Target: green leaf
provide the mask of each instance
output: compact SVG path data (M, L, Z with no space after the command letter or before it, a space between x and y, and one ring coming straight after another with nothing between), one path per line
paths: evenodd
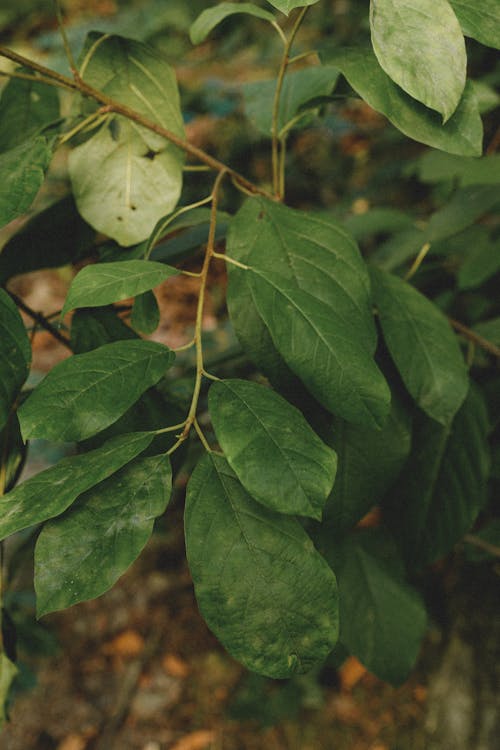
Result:
M392 233L412 228L414 224L413 218L399 209L387 208L376 208L369 209L366 213L350 215L344 219L343 225L347 231L358 241L374 235Z
M111 587L138 556L151 535L155 518L164 512L169 500L171 491L171 470L168 458L162 455L148 458L136 459L110 477L84 493L64 515L44 525L35 548L35 589L37 597L37 617L101 595Z
M138 340L134 341L120 341L105 345L85 354L74 355L55 366L21 406L19 416L24 439L39 437L56 441L82 440L104 429L117 420L141 395L148 388L157 383L174 361L175 354L161 343Z
M500 191L497 185L471 185L457 191L449 202L441 209L433 214L426 229L426 236L429 242L435 242L457 234L472 224L489 211L500 204Z
M457 180L462 187L473 185L500 184L500 154L490 155L479 158L467 158L436 151L428 151L418 160L417 173L420 180L427 183L434 183L446 180Z
M160 321L160 312L157 300L155 295L151 290L137 296L134 302L131 318L131 324L135 331L148 335L154 332L158 326Z
M89 254L96 233L83 221L78 213L72 196L67 196L36 215L16 234L7 241L0 254L0 283L4 284L12 276L41 269L58 267L75 262Z
M407 412L398 399L393 398L391 411L387 420L381 430L377 431L353 425L338 419L334 420L326 437L326 442L334 448L338 455L339 463L335 484L325 506L323 517L325 526L335 538L341 537L370 511L383 497L396 480L401 471L410 452L411 442L411 420Z
M240 13L253 16L272 23L275 20L273 14L251 3L222 2L203 11L197 18L191 26L190 31L190 38L193 45L197 45L204 41L213 29L225 19L232 15Z
M0 154L0 228L24 213L29 209L44 180L46 171L52 158L52 151L45 138L38 136Z
M473 327L473 330L486 339L500 347L500 317L490 319L480 322Z
M459 270L457 280L459 289L462 290L476 288L500 271L500 240L494 240L490 239L489 234L487 232L480 234L478 238L479 242L470 248L469 252L466 257Z
M133 297L153 288L172 276L179 274L178 270L167 265L152 261L140 260L130 260L88 265L83 268L74 279L71 285L61 314L78 307L98 307Z
M38 133L45 127L57 120L60 116L59 96L56 88L51 86L33 81L11 78L3 89L0 102L0 152L8 150L17 146L31 138Z
M387 499L387 519L408 565L417 568L436 561L449 553L453 546L471 527L485 503L490 460L488 441L488 422L486 409L482 396L475 388L471 388L465 401L450 427L444 427L420 414L415 426L412 444L412 452L398 482Z
M460 23L464 34L473 38L485 45L500 49L500 5L498 0L458 0L449 0L450 3Z
M62 459L59 463L20 484L13 490L0 498L0 539L56 516L65 511L78 496L113 474L147 448L155 436L150 433L134 433L113 438L97 449L87 453Z
M200 611L210 627L228 651L249 669L274 678L285 678L297 672L304 672L323 660L336 643L338 631L337 596L335 577L296 519L274 513L254 501L246 492L224 459L208 453L197 466L189 482L186 502L185 521L187 555Z
M122 321L113 307L78 309L72 317L71 326L71 348L76 355L88 352L101 346L119 340L138 340L138 335L126 324Z
M468 83L465 88L464 94L454 115L443 125L440 117L402 91L381 68L372 50L368 48L349 48L325 52L321 56L324 61L338 67L355 91L374 109L387 117L391 123L408 137L444 151L464 156L480 156L482 152L483 127L472 85Z
M265 326L261 348L273 358L268 338L293 372L325 407L350 419L376 425L388 411L389 395L384 379L371 358L376 348L376 331L371 310L371 298L368 274L356 244L348 234L332 220L314 216L261 198L248 199L231 223L228 241L228 255L251 267L249 271L231 267L228 296L230 314L237 310L238 295L232 288L236 281L237 291L245 284L258 315L253 317L257 335L261 336L260 320ZM243 316L235 321L238 334L246 328Z
M5 706L8 700L11 685L18 673L18 670L14 663L8 658L3 650L0 654L0 730L3 726L7 719Z
M297 288L278 275L269 273L265 275L249 271L250 284L257 308L271 334L274 344L289 366L324 407L333 413L355 423L379 428L384 422L390 406L390 392L383 376L360 338L356 338L356 330L352 322L334 314L331 308L315 295Z
M2 430L7 421L15 400L29 373L31 361L31 347L24 324L15 304L6 291L0 288L0 360L2 367L0 374L0 430Z
M120 245L131 245L146 239L151 233L157 221L174 208L178 201L182 186L183 153L164 138L118 115L111 118L87 141L73 150L70 156L69 166L76 202L82 215L92 226L116 240ZM86 82L183 139L184 131L178 91L174 71L159 52L141 43L113 35L109 36L92 33L88 38L79 73Z
M318 0L267 0L270 4L283 13L287 15L295 8L300 8L312 5L318 2Z
M369 529L353 534L342 543L334 545L326 554L335 571L338 580L341 624L340 642L372 672L381 679L397 685L405 681L414 665L426 630L427 620L424 603L415 590L405 582L403 566L392 541L382 531Z
M26 451L27 447L22 438L18 419L16 414L13 412L2 430L0 430L0 454L2 457L2 463L5 474L4 479L4 491L7 492L14 486L23 468L26 457Z
M420 407L432 418L444 425L448 425L465 399L468 388L467 370L456 338L446 318L436 306L408 283L395 276L373 268L372 279L375 300L385 341L407 389Z
M264 386L246 381L233 379L216 382L211 387L209 393L209 408L217 439L229 464L248 493L259 502L271 509L282 513L309 516L320 521L324 504L334 482L337 465L336 455L316 435L300 412L275 392Z
M467 59L464 39L460 26L448 0L421 0L416 4L407 0L371 0L370 5L371 38L375 54L383 70L405 91L420 102L442 114L445 123L457 109L465 87Z
M304 69L287 74L284 80L280 102L278 121L278 132L283 131L299 112L303 108L307 108L307 103L321 96L326 96L331 93L337 81L339 71L332 66L319 66ZM248 83L243 85L243 91L245 106L245 113L261 132L268 136L272 135L273 115L273 105L276 87L276 79Z

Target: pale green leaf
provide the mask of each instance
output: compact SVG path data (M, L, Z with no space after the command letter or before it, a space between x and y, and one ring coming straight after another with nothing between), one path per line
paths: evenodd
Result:
M453 546L470 529L486 501L490 459L490 452L487 439L489 428L485 402L477 389L471 388L463 405L457 414L451 426L446 427L420 414L414 430L411 454L399 479L386 502L386 517L403 554L409 565L417 568L436 561L450 552Z
M148 388L157 383L174 361L175 354L163 344L140 340L113 342L83 354L75 355L55 366L21 406L19 414L23 436L27 438L41 437L57 441L82 440L95 434L115 422Z
M336 644L338 631L337 593L335 577L296 519L270 511L254 501L246 492L224 459L212 454L201 459L189 482L185 513L186 549L199 607L208 625L232 655L250 669L274 678L286 678L297 672L304 672L323 660Z
M500 3L496 0L449 0L450 3L460 23L464 34L473 38L485 45L500 49Z
M432 418L445 425L449 424L465 399L469 385L467 369L454 332L442 312L428 299L408 283L395 276L373 268L372 273L374 296L385 341L406 387L421 409Z
M151 291L146 291L135 298L131 316L131 325L135 330L144 334L149 335L157 329L160 321L160 311L155 294Z
M321 56L324 61L338 67L353 88L372 108L386 116L393 125L409 137L438 149L463 156L481 156L482 150L483 128L472 84L467 83L463 96L457 109L444 126L440 117L405 93L381 68L372 50L360 47L343 49L325 52Z
M379 63L392 80L418 101L442 114L445 123L457 109L465 87L467 59L464 39L460 26L448 0L421 0L417 3L406 0L370 0L370 20L372 44Z
M120 245L132 245L146 239L151 233L158 220L174 208L178 201L182 186L183 153L163 137L122 117L112 117L87 141L73 150L70 156L70 174L79 211L92 226L116 240ZM183 139L184 131L179 96L174 71L159 52L139 42L117 36L92 33L88 37L80 70L81 77L88 83Z
M318 2L318 0L267 0L270 4L283 13L287 15L296 8L300 8L312 5Z
M280 104L277 124L279 132L283 131L302 109L307 110L307 103L319 97L330 95L337 81L339 71L332 66L319 66L307 68L289 73L285 77L280 98ZM273 115L273 105L276 87L276 80L266 80L244 84L243 89L245 108L245 113L261 132L268 136L272 135Z
M136 433L123 435L113 438L95 450L82 454L62 459L57 465L45 470L20 484L13 490L0 498L0 539L56 516L65 511L79 495L110 476L146 449L153 440L154 435L150 433Z
M86 266L76 275L69 289L62 314L75 308L84 307L98 307L139 295L153 288L172 276L178 274L178 270L167 265L152 261L140 260L130 260L107 263L94 264Z
M14 302L6 291L0 288L0 360L1 364L0 377L0 431L2 430L8 418L16 398L29 373L31 358L31 347L24 324Z
M11 78L2 91L0 102L0 151L8 150L19 145L41 131L45 127L58 119L60 115L59 96L56 88L45 84L33 81Z
M283 513L307 516L320 520L325 501L332 487L336 472L337 462L335 453L325 445L313 431L301 413L277 393L261 385L241 380L232 379L217 382L212 385L209 392L209 408L217 439L229 464L246 490L251 496L270 509Z
M52 157L52 149L45 138L38 136L0 154L0 228L24 213L29 209L44 180L46 172Z
M426 631L427 619L425 607L421 597L404 579L404 569L393 543L381 530L364 530L348 537L343 543L335 543L326 554L334 569L338 580L341 625L340 642L366 666L368 670L381 679L397 685L406 680L417 659L422 641Z
M110 477L81 495L65 514L45 524L38 538L35 550L35 589L37 597L37 617L101 595L111 587L138 556L151 535L155 518L165 511L171 492L171 469L168 457L160 456L136 459Z
M246 15L250 15L269 22L273 22L274 18L273 14L251 3L223 2L206 9L200 14L191 26L190 31L190 37L192 44L197 45L204 41L213 29L224 20L232 15L241 13Z

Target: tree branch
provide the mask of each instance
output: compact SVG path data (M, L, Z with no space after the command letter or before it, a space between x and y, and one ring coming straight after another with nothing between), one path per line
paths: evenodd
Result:
M462 323L452 318L448 318L450 323L454 329L466 338L495 357L500 358L500 348L488 340L484 338Z
M19 297L14 293L6 289L5 291L7 292L17 307L30 317L42 328L48 332L58 341L71 351L72 351L70 341L65 336L61 334L57 328L50 323L44 315L35 311L31 308Z

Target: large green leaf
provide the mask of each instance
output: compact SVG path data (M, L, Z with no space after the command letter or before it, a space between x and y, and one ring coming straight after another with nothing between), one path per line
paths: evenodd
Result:
M319 97L329 95L335 86L339 72L331 66L319 66L304 69L289 73L284 80L280 100L277 126L280 133L293 120L301 109L307 109L307 103ZM245 112L260 131L268 136L272 134L273 116L273 105L276 88L276 79L248 83L243 85L243 91L245 106Z
M192 44L196 45L201 43L217 25L230 16L240 13L253 16L271 22L275 21L272 13L261 8L251 3L222 2L203 11L195 20L190 29L190 37Z
M449 424L465 399L468 388L467 370L456 337L444 315L434 304L408 283L395 276L373 268L372 277L374 296L384 337L391 355L409 392L421 408L432 418L445 425Z
M342 543L335 543L325 554L334 569L338 580L341 625L340 642L372 672L380 678L394 684L400 684L407 678L417 659L422 639L425 634L427 621L424 603L415 590L405 582L403 566L392 541L380 530L365 530L351 535Z
M251 496L266 506L281 513L309 516L320 520L325 501L333 485L337 464L336 454L324 444L314 432L300 412L275 392L259 384L234 379L215 382L209 390L209 408L218 441L231 467L244 487Z
M473 38L485 45L500 49L500 3L496 0L449 0L450 3L461 25L464 34Z
M468 83L465 88L464 94L456 111L444 126L440 117L405 93L381 68L372 50L368 48L348 48L325 52L321 56L324 61L338 67L355 91L374 109L387 117L393 125L409 137L438 149L463 156L480 156L482 152L483 127L472 85Z
M69 290L62 313L78 307L98 307L138 295L151 289L170 277L179 274L178 270L167 265L151 261L141 260L130 260L88 265L83 268L74 279Z
M362 518L375 505L380 501L399 475L409 454L411 445L411 419L399 400L393 397L391 413L382 429L377 431L350 424L342 420L335 419L326 437L327 443L335 449L339 460L336 481L325 506L323 517L328 533L336 538L341 537Z
M337 593L335 577L296 519L277 514L256 503L246 492L224 459L212 454L201 459L189 482L185 513L186 549L199 607L209 626L231 654L251 670L276 678L285 678L297 672L303 672L324 659L336 643L338 630Z
M387 501L387 518L408 564L413 567L419 567L437 560L449 553L455 543L470 529L485 501L490 459L487 437L488 423L485 405L479 392L473 387L450 428L441 425L421 414L416 422L412 444L412 451L400 478Z
M24 213L29 209L44 180L46 171L52 157L52 149L45 138L41 136L38 136L0 154L0 228Z
M0 103L0 151L8 150L17 146L31 138L45 127L58 119L60 115L59 96L56 88L45 84L34 81L12 78L7 84L2 91Z
M73 356L54 367L23 404L18 412L24 438L41 437L57 441L85 439L104 429L114 422L151 386L157 383L174 361L175 355L166 346L153 342L139 341L120 341L102 346L90 352Z
M464 39L460 26L448 0L421 0L417 3L406 0L370 0L370 23L373 48L381 67L403 90L419 101L442 114L444 121L448 120L457 108L465 87L467 59Z
M70 174L78 208L84 218L98 230L110 236L122 245L130 245L147 239L158 220L174 208L178 201L182 186L182 167L184 158L183 153L162 137L121 117L112 117L86 142L74 149L70 157ZM174 71L159 52L141 43L120 37L92 33L88 37L80 72L86 82L182 138L184 133L179 97Z
M287 15L294 9L312 5L318 2L318 0L267 0L270 4L283 13Z
M271 334L274 344L292 370L326 409L349 421L380 428L387 416L390 404L390 392L386 382L361 337L356 338L356 326L339 315L314 294L298 288L277 274L247 271L254 299L258 310Z
M6 423L16 398L29 373L31 358L31 348L25 327L15 304L6 291L0 288L0 360L1 364L0 377L0 432Z
M35 552L35 589L37 597L37 616L43 615L101 595L112 586L138 556L151 535L155 517L163 513L169 500L171 491L171 470L168 458L163 455L136 459L110 477L81 495L65 514L45 524L37 541Z
M154 437L152 433L134 433L113 438L97 449L83 454L63 459L53 467L49 468L20 484L13 490L0 498L0 539L56 516L65 511L78 496L113 474L147 448Z

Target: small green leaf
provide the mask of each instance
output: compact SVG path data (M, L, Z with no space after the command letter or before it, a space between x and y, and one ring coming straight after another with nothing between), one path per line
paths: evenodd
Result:
M300 8L312 5L318 2L318 0L267 0L270 4L283 13L287 15L296 8Z
M151 290L137 296L134 302L131 318L131 324L135 331L148 335L154 332L158 326L160 321L160 311L155 294Z
M403 90L419 101L442 114L445 123L457 108L465 87L467 59L464 39L460 26L448 0L419 0L418 4L406 0L370 0L370 20L372 44L381 67Z
M59 463L20 484L13 490L0 498L0 539L4 539L12 534L56 516L65 511L74 501L81 494L113 474L147 448L155 436L150 433L134 433L113 438L97 449L86 453L62 459Z
M342 543L337 543L326 554L334 569L338 580L341 624L340 642L372 672L381 679L397 685L406 680L416 661L426 629L427 621L425 606L421 598L414 589L405 582L403 566L392 541L382 531L369 529L353 534Z
M412 442L412 452L398 481L386 501L386 516L403 555L410 567L418 568L444 557L472 526L486 500L490 460L490 453L487 438L489 427L485 404L478 390L472 387L465 401L450 427L445 427L421 414L416 421Z
M94 264L84 267L75 277L70 288L61 314L78 307L98 307L139 295L153 288L172 276L179 274L178 270L167 265L151 261L141 260L131 260L108 263Z
M283 513L307 516L320 520L325 501L332 487L336 472L337 462L335 453L325 445L313 431L301 413L275 392L259 384L234 379L215 382L209 390L209 408L216 435L228 462L249 494L270 509Z
M409 137L438 149L463 156L480 156L482 152L483 128L472 84L468 81L458 108L444 126L440 116L412 98L393 82L380 66L372 50L360 47L325 52L320 56L324 62L337 66L353 88L372 108L386 116L393 125Z
M411 444L411 419L399 400L393 397L391 413L381 430L377 431L353 425L338 419L334 420L326 437L326 442L334 448L338 455L339 463L335 484L325 506L323 517L324 525L335 538L341 537L360 520L382 499L389 488L393 485L401 471L410 452Z
M471 185L457 191L445 206L433 214L426 229L426 239L432 243L457 234L472 224L489 211L500 204L500 191L497 185Z
M313 294L297 288L278 275L269 273L265 275L248 270L250 283L257 308L271 334L274 344L289 366L325 408L349 421L374 427L381 427L389 411L390 393L385 379L360 338L356 339L355 327L343 317L335 315L331 307Z
M113 238L121 245L132 245L147 239L158 221L176 206L182 186L183 153L164 138L120 116L111 117L88 141L73 150L70 156L69 167L76 202L83 217L95 228ZM79 72L84 81L180 137L185 137L175 72L158 51L144 44L115 35L103 35L93 32L88 36Z
M500 271L500 240L492 240L487 232L479 234L477 244L471 247L464 261L460 267L457 279L459 290L472 289L478 287L493 276Z
M301 108L306 108L308 102L322 96L326 96L331 93L337 81L339 71L332 66L319 66L304 69L290 73L285 77L282 90L278 119L278 132L282 131L295 117ZM245 104L245 113L261 132L268 136L272 134L273 116L273 104L276 87L276 80L267 80L248 83L243 85L243 92Z
M2 90L0 105L0 152L8 150L17 146L31 138L38 133L45 127L57 120L60 116L59 96L56 88L45 84L33 81L12 78Z
M190 31L190 38L193 45L197 45L204 41L213 29L224 20L230 16L240 13L253 16L269 22L273 22L274 18L273 14L251 3L223 2L206 9L200 14L191 26Z
M38 136L0 154L0 228L24 213L29 209L44 180L46 171L52 158L52 151L45 138Z
M0 360L2 367L0 374L0 432L6 424L14 402L29 373L31 360L31 347L24 324L14 302L6 291L0 288Z
M8 658L5 652L1 651L0 654L0 730L3 726L7 719L5 706L8 700L10 688L14 679L18 673L18 670L14 663Z
M37 617L101 595L111 587L138 556L151 535L155 518L164 512L169 500L171 491L171 470L168 458L162 455L148 458L137 459L83 494L64 515L45 524L38 538L35 550L35 589L37 597Z
M34 216L21 230L7 241L0 254L0 283L4 284L11 276L42 269L60 267L79 260L89 254L96 233L83 221L78 213L72 196L67 196Z
M455 335L442 312L429 300L412 286L395 276L373 268L372 277L375 303L378 309L383 334L390 353L409 392L423 411L443 425L449 425L465 398L469 387L467 369Z
M189 481L185 515L186 549L200 611L215 634L232 655L250 669L273 678L283 678L306 671L324 659L336 643L338 631L337 594L335 577L296 519L274 513L254 501L246 492L224 459L211 454L203 457Z
M117 420L148 388L157 383L174 361L175 354L161 343L138 340L134 341L120 341L105 345L85 354L75 355L55 366L21 406L19 414L23 436L27 438L41 437L57 441L83 440L104 429Z
M473 38L485 45L500 49L500 3L496 0L449 0L450 3L460 23L464 34Z

